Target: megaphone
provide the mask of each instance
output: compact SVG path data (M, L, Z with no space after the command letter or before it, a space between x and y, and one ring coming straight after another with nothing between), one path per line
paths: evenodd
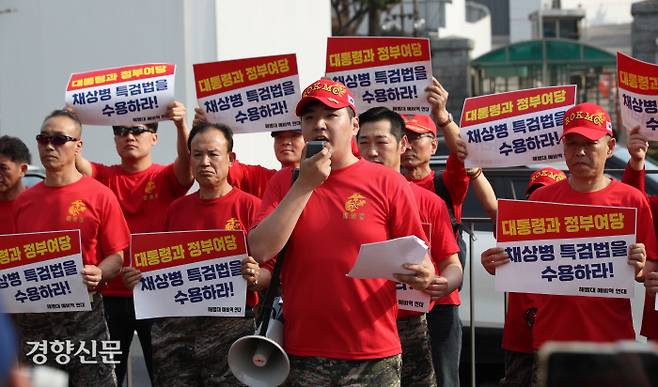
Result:
M231 345L228 355L228 364L234 376L241 382L252 387L273 387L278 386L286 380L290 369L289 359L282 347L283 339L283 300L278 296L273 302L272 311L265 336L257 334L261 327L257 329L256 334L240 338Z

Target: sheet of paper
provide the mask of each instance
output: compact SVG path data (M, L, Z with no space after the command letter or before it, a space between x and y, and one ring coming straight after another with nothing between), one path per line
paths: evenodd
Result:
M411 273L411 271L403 269L401 266L406 263L421 264L428 249L426 244L419 238L415 236L408 236L380 242L370 243L361 245L359 254L354 265L347 275L354 278L381 278L395 281L393 273Z

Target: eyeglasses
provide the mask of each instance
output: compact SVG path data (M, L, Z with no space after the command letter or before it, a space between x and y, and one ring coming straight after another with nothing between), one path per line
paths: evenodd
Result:
M426 137L434 139L436 137L431 133L426 133L420 134L411 132L407 132L406 135L409 142L415 142L424 137Z
M65 135L61 134L50 135L42 134L38 134L36 137L37 142L41 145L46 145L51 144L54 146L61 146L69 142L78 141L79 139Z
M155 131L149 128L141 127L133 127L117 126L113 126L113 131L115 136L119 136L124 137L131 133L134 136L138 136L145 132L155 133Z

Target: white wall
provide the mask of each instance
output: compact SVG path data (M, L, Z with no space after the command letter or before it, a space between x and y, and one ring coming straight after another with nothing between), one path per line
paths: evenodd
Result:
M196 102L192 69L192 64L223 59L297 52L303 86L323 74L327 35L331 35L329 1L279 0L275 1L235 0L116 0L109 2L97 0L0 0L0 10L11 10L0 15L0 133L21 137L33 152L34 163L39 164L34 137L38 132L43 117L52 110L63 106L65 87L70 73L74 72L148 62L166 62L177 64L176 97L188 106L190 123ZM88 158L105 163L118 162L109 128L88 126L84 132L84 153ZM237 150L243 160L275 166L269 134L253 135L264 138L259 142L236 140ZM160 125L160 141L154 152L154 160L159 163L172 162L175 156L175 135L173 123L163 121Z
M486 52L491 51L491 16L489 15L473 23L466 20L466 6L464 0L455 0L445 4L446 14L446 26L438 29L438 36L442 38L454 36L468 38L473 41L473 48L470 53L471 58L475 58Z
M217 2L216 14L217 18L217 47L218 59L224 60L248 57L292 53L296 53L300 77L300 85L302 89L325 74L326 38L331 35L331 13L329 0L305 0L269 1L259 0L222 0ZM272 140L269 133L237 135L235 139L235 149L239 159L244 162L257 163L274 168L281 167L272 156L264 160L264 154L272 155ZM260 29L256 34L255 28Z
M513 43L532 39L532 24L529 18L529 14L540 9L542 2L541 0L510 0L510 42Z

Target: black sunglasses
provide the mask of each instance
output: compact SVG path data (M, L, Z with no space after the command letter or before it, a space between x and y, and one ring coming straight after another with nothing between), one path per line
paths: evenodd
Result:
M138 136L145 132L155 133L155 131L149 128L141 127L133 127L117 126L113 126L113 131L115 136L119 136L123 137L129 135L127 134L131 134L134 136Z
M61 146L68 142L77 141L80 139L61 134L50 135L42 134L38 134L36 137L37 142L41 145L46 145L51 144L54 146Z

